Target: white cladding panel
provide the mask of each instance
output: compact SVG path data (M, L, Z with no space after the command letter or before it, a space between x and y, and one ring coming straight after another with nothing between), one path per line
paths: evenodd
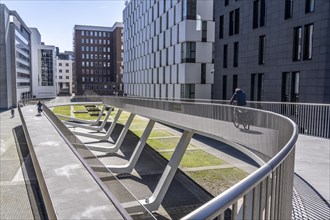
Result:
M210 42L196 42L196 62L201 63L212 63L212 53L211 53L208 51L212 51L212 43Z

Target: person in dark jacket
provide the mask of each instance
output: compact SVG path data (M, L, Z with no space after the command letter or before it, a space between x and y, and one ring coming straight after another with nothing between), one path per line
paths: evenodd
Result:
M235 92L232 96L230 102L231 105L235 99L236 101L236 105L239 106L246 106L247 104L246 99L246 95L243 90L239 89L241 88L237 88L236 87Z

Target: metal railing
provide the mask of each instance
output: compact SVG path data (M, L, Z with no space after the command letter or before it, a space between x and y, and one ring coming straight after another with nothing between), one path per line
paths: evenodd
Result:
M281 114L293 120L297 124L300 134L309 135L319 137L330 138L330 104L321 104L299 103L291 103L269 102L248 102L249 107L266 110L269 111Z
M244 108L249 116L250 122L250 130L246 131L238 129L232 124L233 116L233 106L209 103L205 103L143 99L138 99L123 97L102 97L103 103L167 124L181 128L193 130L195 133L199 133L210 137L222 140L226 140L234 146L238 144L243 149L247 149L255 154L266 163L260 168L238 183L182 219L212 219L216 217L223 219L228 210L232 219L240 218L247 219L291 219L294 164L294 148L298 133L297 127L293 121L281 115L261 110L248 108ZM74 101L85 101L86 98L93 101L93 97L75 97Z

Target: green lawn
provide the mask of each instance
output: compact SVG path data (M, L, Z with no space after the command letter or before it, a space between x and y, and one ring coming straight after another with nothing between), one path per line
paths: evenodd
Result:
M153 130L149 136L149 138L161 137L165 137L172 136L174 135L164 130L156 129L158 130ZM141 137L144 131L145 130L132 130L132 132L136 134L139 137Z
M82 105L74 105L74 111L82 111L87 109Z
M226 164L223 160L219 159L216 157L212 155L201 150L189 150L185 152L185 153L180 164L183 167L194 167L213 166ZM174 152L161 152L161 155L167 159L169 160L171 157L173 153Z
M200 185L214 196L216 196L220 194L244 178L248 175L247 173L237 168L226 168L222 169L207 170L199 171L194 171L184 172Z
M69 116L71 115L70 111L71 107L69 106L55 106L53 110L54 114L59 114Z

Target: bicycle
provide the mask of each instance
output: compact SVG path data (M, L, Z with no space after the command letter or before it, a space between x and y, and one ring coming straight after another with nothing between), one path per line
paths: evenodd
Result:
M245 130L249 130L250 126L249 118L248 116L248 112L246 110L237 108L234 108L233 113L233 123L235 127L239 128L240 125L242 125L244 129Z

